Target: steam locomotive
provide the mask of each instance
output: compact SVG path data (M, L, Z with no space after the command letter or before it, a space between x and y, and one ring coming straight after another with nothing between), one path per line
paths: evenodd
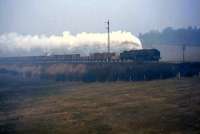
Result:
M159 61L160 57L160 51L156 49L143 49L141 50L137 50L125 51L121 53L120 54L120 58L122 61L125 60L140 61Z

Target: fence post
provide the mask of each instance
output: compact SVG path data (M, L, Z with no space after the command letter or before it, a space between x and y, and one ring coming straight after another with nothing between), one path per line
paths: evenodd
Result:
M146 75L144 73L144 80L146 80Z
M178 81L179 80L181 79L181 75L180 72L178 72L177 77Z
M130 81L132 81L132 77L130 73L129 80Z
M162 74L160 74L160 79L162 79Z

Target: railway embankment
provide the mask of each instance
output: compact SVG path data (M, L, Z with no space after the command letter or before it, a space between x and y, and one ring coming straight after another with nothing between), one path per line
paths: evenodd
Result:
M116 62L112 63L100 62L94 62L90 63L31 63L22 63L18 64L14 63L13 64L9 63L9 64L0 63L0 79L4 78L19 79L17 80L24 79L31 79L29 80L39 79L61 81L84 81L88 82L101 81L139 81L146 80L161 79L165 79L175 77L191 77L200 75L200 63L176 63L154 62L139 63L133 62Z

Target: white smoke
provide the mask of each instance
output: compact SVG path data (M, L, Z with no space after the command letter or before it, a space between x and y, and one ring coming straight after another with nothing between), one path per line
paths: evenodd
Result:
M39 55L66 54L79 53L82 55L89 55L90 53L99 52L103 52L107 51L107 33L85 33L85 32L74 35L70 34L70 32L63 32L62 36L53 35L49 36L43 35L23 35L15 33L11 33L0 35L0 56L32 56ZM115 31L117 32L114 32L110 33L111 41L111 51L114 52L118 53L125 50L136 49L142 49L142 45L139 39L133 35L129 32Z

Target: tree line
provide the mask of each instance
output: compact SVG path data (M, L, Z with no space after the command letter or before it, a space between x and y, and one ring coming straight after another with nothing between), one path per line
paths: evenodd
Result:
M161 31L153 30L149 32L143 34L139 34L139 37L142 42L142 43L144 46L157 45L196 45L200 46L200 28L198 27L193 27L183 28L175 29L171 27L168 27Z

